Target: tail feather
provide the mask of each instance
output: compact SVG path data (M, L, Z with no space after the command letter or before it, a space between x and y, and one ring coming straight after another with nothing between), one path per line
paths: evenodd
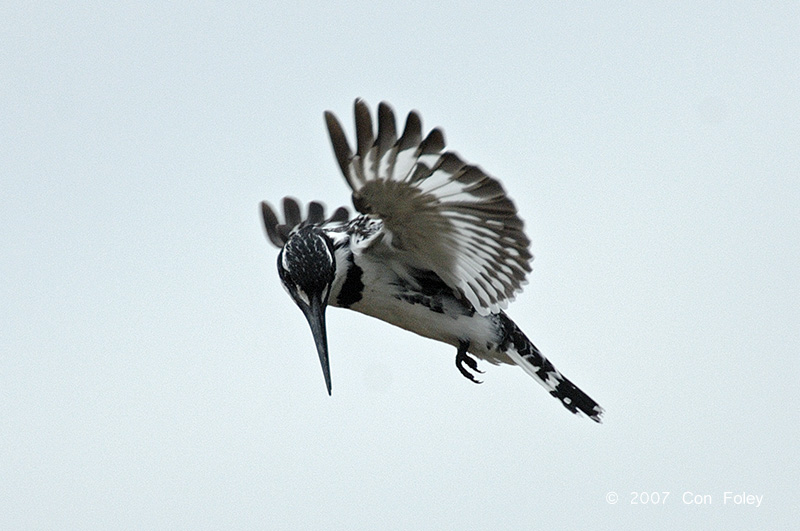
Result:
M549 391L551 395L559 399L568 410L575 414L582 413L600 424L603 408L559 372L548 359L544 357L538 349L525 335L513 321L501 313L502 324L505 331L503 340L500 346L512 360Z

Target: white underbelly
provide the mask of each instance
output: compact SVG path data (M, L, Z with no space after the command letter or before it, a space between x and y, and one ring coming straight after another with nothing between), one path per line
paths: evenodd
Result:
M513 363L506 355L495 350L499 339L494 324L489 317L480 315L476 312L472 315L442 313L434 311L421 304L413 304L399 298L383 296L378 297L366 290L362 299L352 305L351 309L389 323L419 335L458 347L460 341L470 341L469 352L492 363Z

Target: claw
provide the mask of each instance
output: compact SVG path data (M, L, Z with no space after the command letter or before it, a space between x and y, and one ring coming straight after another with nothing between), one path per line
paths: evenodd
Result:
M477 360L470 356L467 351L469 347L469 341L460 341L455 361L456 362L456 366L463 376L477 384L484 383L476 379L464 366L465 363L469 368L478 373L483 374L484 371L479 370L477 364Z

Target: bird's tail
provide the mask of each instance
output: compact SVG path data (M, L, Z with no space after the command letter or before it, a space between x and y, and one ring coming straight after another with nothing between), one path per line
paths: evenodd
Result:
M511 319L501 313L502 324L505 331L503 341L500 346L511 359L544 387L568 409L573 413L583 413L596 422L600 423L604 411L602 407L558 371L548 359L544 357L538 349L525 335Z

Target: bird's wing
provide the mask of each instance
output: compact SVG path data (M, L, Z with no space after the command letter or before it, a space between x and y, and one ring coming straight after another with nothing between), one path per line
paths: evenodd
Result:
M307 217L302 217L300 204L296 199L289 197L283 197L283 203L284 217L285 223L280 223L275 210L265 201L261 203L262 218L269 241L278 248L282 247L288 240L293 232L302 227L310 224L317 225L322 225L347 222L349 218L349 211L344 207L339 207L330 218L325 219L325 209L324 205L316 201L309 202Z
M378 108L378 128L375 134L369 109L363 101L355 100L356 152L352 152L340 123L330 111L325 116L336 158L347 181L353 191L353 203L358 211L383 220L385 233L379 240L414 266L432 270L453 289L457 289L483 315L499 311L520 291L530 267L529 241L523 231L523 224L501 184L478 167L465 162L452 152L446 150L443 132L435 127L423 140L420 116L415 111L410 112L402 135L398 139L394 114L388 103L381 103Z

